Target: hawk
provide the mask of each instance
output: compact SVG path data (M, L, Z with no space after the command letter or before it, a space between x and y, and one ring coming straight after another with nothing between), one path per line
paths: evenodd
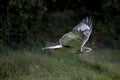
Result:
M54 50L63 48L67 48L71 51L75 53L79 53L77 52L82 53L90 52L92 49L87 47L85 47L85 45L89 38L91 34L93 26L92 28L92 22L91 18L87 18L89 17L85 18L78 24L78 25L74 27L72 31L69 32L62 36L59 40L59 45L47 47L43 48L42 50L50 49L54 49Z

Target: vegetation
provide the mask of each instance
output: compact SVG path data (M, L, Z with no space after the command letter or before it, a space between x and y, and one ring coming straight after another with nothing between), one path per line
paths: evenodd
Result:
M89 54L84 54L78 55L70 53L58 53L53 55L49 55L49 53L32 51L25 51L27 50L21 51L12 51L7 55L1 55L0 58L0 79L3 80L119 80L120 78L120 56L120 51L118 50L111 50L107 49L105 50L96 50L92 52Z
M1 10L0 17L0 44L10 46L10 48L15 48L27 46L37 46L41 43L45 45L47 43L44 41L54 40L52 39L57 39L66 32L70 30L76 25L78 24L81 19L88 16L88 17L92 16L94 24L94 29L92 35L91 43L95 43L95 45L99 47L103 47L107 46L114 48L120 48L119 44L117 45L120 41L120 35L119 33L120 27L117 27L120 25L119 20L120 22L120 15L119 17L120 9L120 4L119 0L93 0L89 1L85 0L75 0L77 1L69 0L49 0L51 1L45 0L8 0L6 1L0 0L0 12Z

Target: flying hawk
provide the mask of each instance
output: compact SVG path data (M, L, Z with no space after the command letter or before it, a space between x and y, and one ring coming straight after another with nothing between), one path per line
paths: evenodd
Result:
M86 47L85 46L85 45L89 38L92 31L92 20L91 19L87 17L88 18L84 18L78 25L73 28L73 30L67 33L61 37L59 41L59 45L47 47L46 47L41 50L50 49L54 49L67 48L73 52L78 53L78 52L81 53L89 52L93 49Z

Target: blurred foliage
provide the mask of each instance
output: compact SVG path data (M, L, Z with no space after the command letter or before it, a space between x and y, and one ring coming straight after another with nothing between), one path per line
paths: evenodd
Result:
M7 45L11 47L16 48L19 46L17 45L25 47L25 45L28 46L39 46L42 44L46 45L45 44L45 40L46 41L57 39L65 33L72 29L74 27L73 26L77 25L82 18L92 16L94 21L94 28L91 38L92 36L91 43L92 43L97 46L103 46L108 45L113 48L120 48L118 44L119 42L120 44L120 32L119 34L120 29L119 24L120 26L120 15L119 17L120 11L120 4L119 0L90 0L92 1L84 0L58 0L5 0L7 1L0 0L0 12L1 10L0 17L0 43L4 45Z
M67 52L57 52L57 54L51 55L51 56L47 53L40 51L30 51L26 50L22 51L20 50L14 51L10 51L8 56L7 54L7 56L2 53L0 55L0 80L120 80L120 54L120 50L105 49L101 49L97 50L97 49L93 51L95 52L89 53L91 54L77 55Z

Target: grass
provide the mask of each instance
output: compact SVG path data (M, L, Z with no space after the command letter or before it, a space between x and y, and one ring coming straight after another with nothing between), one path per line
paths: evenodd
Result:
M21 51L8 51L10 52L6 55L2 53L1 52L0 59L0 80L120 80L120 51L118 50L104 49L106 50L95 50L92 52L88 54L81 54L81 55L64 52L54 53L50 54L51 52L47 53L49 52L35 51L25 51L27 50Z

